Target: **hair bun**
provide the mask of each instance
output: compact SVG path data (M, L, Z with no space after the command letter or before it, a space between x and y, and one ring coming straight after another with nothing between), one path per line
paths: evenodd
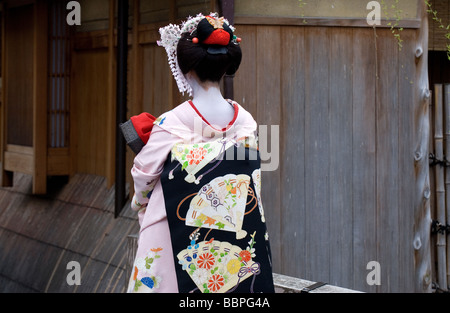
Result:
M198 23L197 30L197 36L200 43L210 45L216 45L227 46L233 38L233 33L229 25L225 22L223 17L218 18L207 16Z

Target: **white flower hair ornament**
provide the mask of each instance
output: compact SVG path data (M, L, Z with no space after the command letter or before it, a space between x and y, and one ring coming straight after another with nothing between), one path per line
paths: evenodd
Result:
M222 17L220 19L217 13L210 13L207 17L200 13L194 17L190 17L180 25L170 24L159 29L161 40L157 41L157 44L165 48L168 58L168 62L171 70L180 92L183 94L186 92L192 97L192 91L191 87L187 81L179 66L177 58L177 46L182 34L188 32L191 34L196 31L199 22L206 18L208 21L215 29L222 28L223 23L226 23L229 28L234 32L235 28L229 24L227 20ZM242 40L233 35L232 41L237 44ZM194 38L193 42L198 44L198 39Z

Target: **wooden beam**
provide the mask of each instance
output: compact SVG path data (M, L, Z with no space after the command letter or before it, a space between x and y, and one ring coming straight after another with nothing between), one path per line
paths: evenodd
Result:
M344 288L337 286L326 284L321 284L316 288L313 289L313 285L318 284L308 280L295 277L273 273L274 284L276 293L360 293L360 291Z
M254 25L269 25L302 26L325 26L348 27L369 27L374 27L368 24L366 19L358 18L342 18L320 17L307 17L303 18L297 17L294 18L288 17L253 16L235 15L235 24ZM404 19L399 21L398 27L407 28L419 28L421 24L421 20L416 18L411 19ZM391 28L387 23L395 21L391 20L381 19L381 25L376 28Z
M125 139L118 129L120 124L126 122L127 106L127 88L128 48L128 20L129 4L128 0L118 0L118 12L117 51L116 88L116 117L114 130L116 145L115 153L116 157L115 168L115 217L117 218L127 200L126 189L126 176L125 172L126 160L126 146Z
M7 58L8 58L6 46L6 42L7 36L6 31L7 13L7 3L4 3L2 10L2 39L1 43L2 59L1 58L2 66L2 87L0 111L0 142L1 162L1 166L0 185L4 187L8 187L12 186L13 182L13 172L7 171L5 168L5 154L7 142L6 140L7 136L7 129L6 116L7 112L6 108L7 90L7 81L6 77L8 77L7 68Z
M116 112L115 107L115 84L116 80L115 71L116 62L115 64L114 34L115 24L114 26L115 16L115 12L116 0L109 0L109 21L108 44L108 79L107 86L108 90L107 109L106 115L107 114L109 122L107 126L106 139L107 152L109 156L106 160L106 171L107 185L109 189L114 184L115 178L115 116Z
M47 188L46 184L47 178L47 90L47 61L48 33L47 2L43 0L37 0L35 4L34 15L34 31L33 80L33 141L34 159L33 182L33 194L45 194Z

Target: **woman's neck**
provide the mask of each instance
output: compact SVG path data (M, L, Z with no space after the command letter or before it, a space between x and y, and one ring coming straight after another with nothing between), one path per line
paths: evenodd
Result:
M227 101L222 96L218 82L199 82L196 78L194 82L189 82L193 91L193 103L202 116L215 128L221 129L227 126L234 117L234 107Z

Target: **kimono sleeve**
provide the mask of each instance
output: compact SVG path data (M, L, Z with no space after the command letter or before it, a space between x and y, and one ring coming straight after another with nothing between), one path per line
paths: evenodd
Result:
M173 146L177 141L177 137L155 125L152 131L148 142L136 156L134 162L131 172L134 182L134 188L135 192L131 204L132 211L141 211L145 210L148 204L150 197L163 169L163 166Z

